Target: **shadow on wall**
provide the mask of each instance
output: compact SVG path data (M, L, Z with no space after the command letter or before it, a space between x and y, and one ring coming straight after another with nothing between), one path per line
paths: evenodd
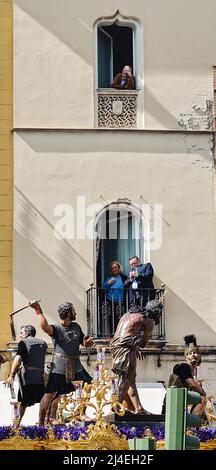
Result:
M56 240L53 231L53 226L39 210L22 194L19 190L16 194L16 205L17 209L15 225L16 230L14 236L14 258L15 262L14 275L14 287L17 291L15 309L23 306L17 303L23 301L22 296L26 299L40 297L45 311L49 314L50 319L57 318L57 307L63 300L72 300L80 313L78 321L86 332L85 299L85 291L92 279L92 269L83 256L67 241ZM168 292L165 299L166 309L166 334L169 342L181 344L183 336L188 333L195 333L200 344L215 344L215 333L196 311L192 310L167 284ZM35 319L34 324L37 324L33 311L27 310L21 315L17 315L15 321L19 327L25 323L30 323ZM155 277L155 287L161 287L161 280ZM82 245L79 244L79 252Z
M78 314L77 321L82 325L84 332L86 332L85 301L85 291L87 286L85 281L86 277L81 275L82 269L82 262L79 266L80 277L78 274L77 267L74 271L74 262L76 258L66 246L61 245L61 262L55 262L43 251L36 245L35 241L30 238L29 234L23 235L15 231L14 237L15 253L14 286L21 295L28 299L31 298L42 298L42 307L49 317L49 321L56 321L58 317L57 312L57 308L60 303L65 300L71 300L78 309ZM182 344L185 334L194 333L197 337L199 344L215 344L215 333L201 317L194 311L178 296L166 285L167 293L165 299L166 336L169 343ZM39 336L42 336L33 310L29 309L19 314L15 317L15 325L17 336L21 325L32 323L36 325ZM155 276L154 281L155 287L161 287L161 280ZM23 305L15 305L16 309Z
M78 312L77 320L82 326L85 333L86 331L85 300L86 278L92 279L92 271L90 267L83 257L65 240L57 240L54 236L54 227L33 204L23 195L21 191L16 191L16 206L18 209L15 222L16 229L14 233L14 287L16 294L16 302L13 309L23 307L19 303L27 299L33 299L40 298L42 308L51 321L56 321L58 317L57 310L58 305L64 301L68 300L73 302ZM27 323L32 323L37 326L37 330L39 330L33 309L28 309L15 316L15 325L17 337L18 337L20 326Z
M145 112L152 116L156 119L163 125L171 129L175 129L179 127L177 119L157 100L149 89L145 86L144 88L145 104Z
M101 8L101 2L95 2L93 9L90 2L77 2L76 6L69 0L30 0L15 0L15 5L22 10L72 51L79 57L89 66L93 67L94 60L93 39L93 23L100 17L114 14L117 8L115 4ZM172 73L181 73L181 70L185 70L185 64L189 64L189 66L192 70L196 70L203 66L202 60L195 60L194 57L199 57L199 47L205 40L206 36L205 29L199 28L199 21L197 24L199 35L203 34L203 38L198 41L194 41L193 48L187 46L191 41L191 23L194 28L194 7L187 9L187 16L181 5L175 7L169 1L169 6L161 11L159 15L163 18L164 10L166 14L163 20L157 23L157 27L152 28L150 39L150 43L156 41L158 36L161 38L161 45L164 41L164 55L161 51L160 47L151 48L151 68L161 72L169 70ZM155 98L147 88L145 88L145 103L146 111L157 119L161 124L171 128L179 128L178 120ZM173 53L167 53L167 48L170 44L170 34L175 26L175 33L179 39L175 44L176 54L177 58L179 50L180 61L173 60ZM151 7L145 9L145 14L144 29L146 20L149 25L153 21ZM209 44L214 43L214 27L208 29L209 39ZM125 15L132 13L131 9L122 5L121 12ZM203 4L203 14L207 23L212 20L206 11ZM181 27L176 28L176 16L179 24L183 23L185 27L183 37ZM135 17L139 9L135 7L133 14ZM200 19L203 15L200 11L201 5L199 5ZM167 21L169 25L169 33L167 33ZM184 50L184 60L182 60L182 50ZM169 12L169 19L167 19L167 12ZM23 28L23 34L25 34L25 28ZM178 10L178 15L176 12L176 7Z
M28 15L41 25L44 29L48 31L53 35L54 35L63 43L72 50L87 63L92 65L93 54L92 53L92 42L93 26L91 27L83 20L78 16L74 16L74 7L73 2L66 0L58 1L60 0L34 0L29 2L29 0L15 0L15 5L24 11ZM92 6L87 2L85 2L85 17L89 9L89 17L91 17ZM80 15L83 16L83 6L80 7ZM101 13L101 8L99 4L99 10ZM81 41L77 39L81 37Z
M37 233L39 230L39 226L42 233L44 228L48 229L53 236L55 228L43 214L24 194L17 186L15 186L16 196L16 204L19 205L19 220L16 220L16 225L18 228L20 233L23 233L24 236L30 239L36 243L37 237ZM76 256L79 262L84 263L87 268L91 271L91 267L77 250L76 251L68 241L62 240L61 242L65 248L69 250L71 256ZM44 223L44 227L40 225Z
M190 163L191 155L194 159L194 154L201 155L203 159L205 158L206 162L212 161L209 151L212 146L212 136L199 135L199 148L196 148L197 142L197 137L195 133L185 135L177 134L157 133L153 136L152 132L147 130L144 139L142 133L134 131L116 130L109 139L109 132L105 130L99 130L96 135L94 130L84 130L84 135L82 130L66 130L56 129L55 132L47 130L45 131L37 130L25 132L18 129L16 133L17 144L21 145L19 138L36 153L38 154L38 158L44 159L44 154L50 154L50 158L55 159L55 154L71 154L72 158L80 153L85 154L88 159L92 156L109 152L113 154L118 153L123 155L131 153L139 157L140 153L142 159L145 154L149 154L153 157L158 155L162 158L166 156L171 158L176 155L182 156L184 164L186 162Z
M77 278L77 274L73 270L73 264L72 257L66 254L66 249L62 255L66 268L63 269L41 250L36 247L33 242L15 231L14 234L15 260L14 275L14 288L19 294L27 299L33 299L40 298L42 308L49 321L57 322L58 316L57 309L59 304L67 300L73 302L78 313L77 318L78 323L82 325L84 332L86 332L85 303L85 295L86 285L81 283L82 278ZM39 328L33 309L28 309L15 316L15 326L16 334L18 337L20 325L33 323L39 332ZM16 303L14 307L16 309L23 306Z
M173 344L183 344L183 337L187 334L194 334L197 336L197 340L200 345L206 345L204 344L215 345L215 331L202 319L198 313L197 313L186 303L165 283L165 288L167 291L165 298L165 329L167 342ZM156 288L160 288L163 281L162 281L156 276L154 276L154 284Z
M70 0L30 0L15 0L14 4L37 22L45 29L55 36L89 64L92 64L93 57L92 50L92 44L93 24L99 17L114 15L117 9L116 2L110 3L103 7L101 6L101 2L95 2L92 8L92 2L80 1L75 4ZM199 21L194 22L195 9L193 4L187 8L187 15L185 15L185 9L180 2L179 5L169 1L166 9L161 5L157 5L157 10L161 7L158 18L157 28L151 28L151 39L157 41L159 37L170 45L172 40L172 34L180 38L175 44L177 58L183 49L185 54L183 62L181 55L178 61L173 59L172 47L170 53L166 48L166 53L158 55L161 49L157 47L149 49L153 70L159 70L161 74L163 71L172 70L178 71L185 68L186 63L191 70L196 70L202 68L203 62L199 60L192 60L200 55L200 42L196 40L194 39L192 48L187 46L192 40L191 25L198 27L196 33L200 35L201 41L206 39L206 33L205 29L200 29L199 25ZM206 12L205 3L199 2L199 18L205 18L205 23L209 24L213 27L208 27L209 43L214 43L214 18L210 9ZM130 7L125 6L125 2L123 0L119 6L122 14L128 15L139 16L140 8L135 6L134 10ZM145 6L145 20L150 25L155 25L155 14L152 18L152 6ZM181 24L184 24L184 35L182 35L182 29ZM176 27L176 18L178 18L179 27ZM167 24L169 24L169 32L167 29ZM148 55L145 59L149 60ZM82 40L78 40L81 36ZM87 18L88 22L84 20Z

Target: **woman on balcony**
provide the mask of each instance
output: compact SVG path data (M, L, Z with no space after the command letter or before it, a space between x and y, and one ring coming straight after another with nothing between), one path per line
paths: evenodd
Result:
M132 74L132 69L130 66L126 65L125 65L122 70L122 72L117 74L115 77L111 86L113 88L125 90L133 90L136 88L135 83L135 78Z
M124 283L127 278L122 272L121 264L117 261L111 261L109 268L109 275L102 285L103 289L105 289L105 301L103 302L102 311L103 316L102 321L104 327L105 333L114 334L117 325L120 317L122 316L125 310L124 307L125 294L124 289Z

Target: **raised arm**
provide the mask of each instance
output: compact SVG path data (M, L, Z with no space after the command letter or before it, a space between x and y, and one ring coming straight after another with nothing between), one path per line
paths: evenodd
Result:
M128 82L127 89L132 89L130 90L136 89L136 86L135 79L132 75L128 77Z
M52 325L49 325L43 313L39 303L36 301L30 301L29 304L35 311L36 315L37 314L39 322L39 324L42 330L47 333L47 334L52 336L54 332L53 329Z
M103 283L102 288L110 288L116 281L114 277L109 276Z

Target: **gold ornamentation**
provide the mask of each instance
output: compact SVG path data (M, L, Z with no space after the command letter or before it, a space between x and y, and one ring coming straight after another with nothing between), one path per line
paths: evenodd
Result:
M146 438L150 438L155 439L152 433L150 428L146 428L144 434Z
M98 345L97 357L97 361L95 366L94 377L91 384L85 383L83 387L83 381L77 381L73 382L76 388L75 391L61 397L58 407L57 414L61 424L68 420L72 422L90 420L90 419L86 414L87 407L93 408L95 417L93 418L101 423L104 422L104 408L109 405L112 413L121 416L125 415L125 407L119 402L118 391L118 378L115 376L110 377L108 369L104 367L105 355L105 348Z
M106 422L107 428L97 428L93 429L86 439L80 439L77 441L68 441L55 439L50 441L49 439L41 440L36 440L26 439L20 436L15 436L11 438L0 441L0 451L3 450L130 450L125 436L120 436L119 434L115 434L115 426ZM205 442L200 442L200 450L216 450L216 439ZM156 442L156 450L164 450L164 441L162 440Z

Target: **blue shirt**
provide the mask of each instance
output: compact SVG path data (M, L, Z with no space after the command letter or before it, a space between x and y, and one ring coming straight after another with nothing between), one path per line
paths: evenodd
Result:
M119 275L115 276L111 275L104 281L103 286L103 288L107 288L106 295L108 300L116 302L120 301L123 302L124 300L124 284L122 280L122 277ZM111 285L108 284L108 282L113 278L115 278L115 283Z

